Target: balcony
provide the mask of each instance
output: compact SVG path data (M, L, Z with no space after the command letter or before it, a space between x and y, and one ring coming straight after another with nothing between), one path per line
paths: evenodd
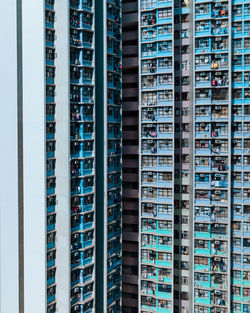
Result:
M80 274L76 279L72 279L71 281L71 285L72 287L78 284L84 284L89 281L93 279L93 278L92 274L85 276L84 277L83 271L80 270Z
M207 239L211 238L210 230L209 229L206 231L195 231L194 234L195 239L196 237L199 238Z
M48 171L47 169L46 175L49 176L55 176L55 169L49 169Z
M51 250L49 249L55 248L55 242L49 242L51 243L47 243L47 250Z
M207 297L209 298L198 297L200 296L195 296L194 298L194 302L198 304L200 304L209 305L210 303L210 296ZM210 292L207 293L210 294Z
M83 289L81 292L76 295L71 297L71 305L76 304L76 303L81 301L82 302L86 300L91 297L93 292L92 290L85 293Z
M77 194L77 195L90 193L93 192L93 186L83 187L85 186L79 186L75 187L72 187L71 190L71 196L73 196Z
M47 226L47 232L54 230L55 230L55 223L48 225Z
M53 296L48 296L47 299L47 304L52 302L55 301L55 295L51 295Z
M52 11L53 9L54 11L54 0L46 0L45 4L45 8Z
M47 280L47 285L50 285L55 283L55 277L53 277Z
M120 268L121 264L121 258L113 257L113 260L112 261L108 263L107 271L110 272L119 266Z
M194 249L194 253L197 255L209 255L211 254L210 249L211 248L205 248L199 247L201 248L196 248Z
M47 268L49 268L55 265L55 259L47 261Z
M94 260L92 256L87 256L89 257L84 258L83 254L81 251L81 255L80 259L72 261L71 265L71 269L72 269L78 266L85 266L93 262Z
M84 0L82 3L82 9L89 12L93 12L93 4L92 0Z
M195 280L194 282L194 286L197 287L206 288L210 288L210 279L207 281ZM200 275L202 275L201 273Z

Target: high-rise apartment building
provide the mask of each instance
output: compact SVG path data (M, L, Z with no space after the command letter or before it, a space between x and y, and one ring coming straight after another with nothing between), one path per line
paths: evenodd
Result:
M40 1L32 4L25 0L17 3L8 3L2 20L5 28L9 26L6 52L3 56L4 63L2 67L7 76L3 83L6 103L1 112L3 126L11 129L9 141L3 142L12 156L2 160L7 169L7 162L14 166L9 172L3 167L3 179L1 201L1 283L1 312L33 312L62 313L121 312L121 300L121 130L121 4L119 0L98 2L87 0L56 1L52 0ZM12 195L3 188L7 183L12 185ZM7 127L6 116L14 116L12 121Z
M249 43L250 3L246 1L231 1L210 2L205 1L201 3L196 2L193 8L193 57L194 61L193 72L194 79L193 84L194 99L193 106L193 166L194 172L193 177L194 193L193 214L194 218L193 243L194 284L193 296L194 302L194 312L250 312L249 299L249 225L249 135L248 131L249 119L249 79L248 72L250 56Z
M3 35L2 64L2 102L0 120L2 139L1 167L0 270L0 310L4 313L119 313L250 313L250 17L250 0L107 0L79 0L11 1L4 3L0 21Z
M140 80L139 84L140 132L140 251L140 287L139 312L200 312L205 313L250 312L249 298L249 253L248 249L249 235L248 175L249 151L248 119L249 87L248 68L250 54L248 28L250 3L239 1L203 1L181 2L145 0L140 2L140 44Z
M140 191L139 250L139 312L192 312L191 297L192 284L191 263L192 247L191 240L192 236L191 229L192 218L190 205L191 197L191 175L190 156L192 152L191 145L192 138L190 131L190 106L191 102L190 77L191 44L190 33L190 5L184 2L144 0L139 2L139 74L139 101L140 163L139 170Z

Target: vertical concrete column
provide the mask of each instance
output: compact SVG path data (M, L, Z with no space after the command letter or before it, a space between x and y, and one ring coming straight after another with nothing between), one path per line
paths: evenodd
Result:
M24 309L25 313L44 313L46 310L46 206L46 183L45 150L45 62L45 43L44 1L36 1L22 0L22 49L23 73L22 77L23 81L23 160L24 210L23 215L24 243Z
M1 155L0 158L0 170L1 174L0 185L0 313L8 312L19 313L19 290L18 281L19 277L18 250L18 129L18 112L17 89L17 2L13 0L1 2L0 19L1 31L1 40L4 46L1 50L1 56L0 60L1 66L1 92L2 100L0 108Z

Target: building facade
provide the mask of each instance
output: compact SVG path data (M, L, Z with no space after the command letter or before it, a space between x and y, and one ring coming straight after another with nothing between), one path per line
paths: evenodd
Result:
M8 69L3 63L3 69L11 74L4 84L10 102L8 110L1 115L13 115L11 140L5 147L14 153L9 161L15 165L8 178L7 172L3 168L4 178L7 183L11 178L15 196L10 202L10 194L4 192L1 196L1 200L7 211L12 211L13 219L6 213L1 214L1 290L9 286L9 276L13 285L9 289L12 295L7 292L1 294L1 312L45 312L49 313L104 312L121 312L121 193L121 63L121 1L105 1L96 3L90 0L55 1L51 0L37 3L32 6L25 0L17 4L11 1L6 7L6 11L12 17L9 38L9 46L12 53L4 55L5 62L13 65ZM15 230L9 238L7 229L9 220L13 220ZM11 78L14 91L12 95L9 89ZM12 253L6 245L9 241L13 248ZM9 25L10 21L3 17L3 21ZM6 258L12 260L8 265ZM32 9L32 18L28 17Z
M140 285L139 298L139 311L144 313L149 312L192 312L191 300L192 284L191 266L192 244L192 217L190 203L192 199L191 193L192 187L192 168L189 157L192 153L191 120L191 102L190 67L191 60L190 3L184 2L144 0L139 3L139 110L140 156L139 169L140 201L139 210L140 214L139 227L139 281Z
M122 32L122 62L123 66L122 71L122 131L123 129L122 138L123 166L122 173L122 183L123 189L122 193L123 199L122 219L123 223L122 227L123 233L122 237L123 241L122 274L122 291L123 295L122 302L122 312L137 312L138 308L138 220L139 216L138 211L138 203L139 199L138 188L139 177L138 172L139 161L138 154L139 139L138 132L138 57L138 1L123 1Z
M140 285L139 308L140 312L250 312L249 301L248 210L248 123L249 81L248 77L249 51L248 25L249 3L220 1L198 1L177 3L161 1L148 1L139 3L140 13L140 79L139 83L140 93L140 208Z
M6 48L1 51L4 76L1 83L4 102L0 116L4 149L1 155L1 208L0 231L1 253L0 258L1 312L26 313L103 313L179 313L250 313L250 307L250 48L250 0L194 0L190 1L158 0L101 0L50 0L34 2L23 0L18 2L10 1L5 4L1 20Z
M194 91L193 123L194 143L194 173L193 177L194 183L194 235L193 239L194 281L194 312L250 312L249 297L249 205L248 183L249 137L248 133L249 107L249 83L248 72L250 55L248 27L250 3L239 1L209 2L195 3L193 10L193 28L195 32L193 39L194 51L193 85Z

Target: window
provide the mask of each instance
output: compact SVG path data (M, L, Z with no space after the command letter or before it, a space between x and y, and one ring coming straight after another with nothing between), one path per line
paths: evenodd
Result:
M234 238L236 237L232 238L232 243L233 247L241 247L241 239L239 238Z
M250 272L244 271L243 274L243 280L248 281L250 281Z
M158 51L161 52L172 51L172 41L162 41L158 42Z
M237 313L241 313L242 312L241 309L241 305L242 304L233 302L232 305L233 312Z
M170 205L160 205L158 206L158 210L159 214L172 214L172 205L168 204Z
M171 117L173 115L173 111L172 107L163 107L159 108L159 116L164 116Z
M249 49L250 47L250 39L246 37L244 39L244 47L245 49Z
M242 30L242 22L234 22L233 21L232 26L233 31L237 33L237 32L241 32Z
M158 221L158 225L159 229L171 230L172 228L172 222L170 221Z
M249 263L250 265L250 256L244 255L243 256L243 263L248 265Z
M249 4L245 4L244 7L244 13L245 15L249 15L250 13L250 5Z
M244 64L246 65L250 65L250 55L248 54L246 55L245 53L244 58Z
M244 24L244 31L246 32L250 32L250 21L245 21Z
M172 8L167 8L169 9L163 9L158 11L158 18L161 19L171 18L172 16Z
M209 13L209 6L211 5L207 4L199 4L195 6L195 13L196 15L207 14Z
M200 56L196 56L195 59L195 64L196 66L203 65L208 65L209 63L209 56L205 55L198 55Z
M52 42L56 39L55 32L51 30L46 29L46 41Z
M240 5L233 5L232 9L233 13L233 16L238 16L242 14L242 6Z
M233 42L233 48L236 49L241 49L242 47L242 39L234 39Z
M249 232L250 230L250 223L244 222L243 225L243 230L244 234L245 232ZM249 193L248 192L247 197L249 197ZM245 194L245 191L244 192Z
M162 308L171 309L172 307L172 302L167 300L158 300L158 307Z
M200 39L196 39L195 42L195 48L198 49L204 49L209 47L209 38L204 38Z
M158 260L169 261L173 260L172 259L172 254L170 253L158 252ZM161 273L161 276L165 276L163 270ZM159 274L160 276L160 271Z
M159 165L161 166L172 165L172 156L162 156L164 157L159 157Z
M167 140L168 139L164 140L159 140L159 149L172 149L173 147L173 145L172 140Z
M184 270L188 270L189 268L189 262L185 261L181 261L181 269Z
M233 55L233 57L232 62L234 66L241 66L242 64L242 56L240 55Z
M156 38L156 28L144 28L143 30L142 28L141 34L142 40L147 40Z
M182 30L181 33L181 39L188 38L189 36L189 31L187 30Z
M165 74L163 75L159 75L158 80L159 78L159 84L171 84L173 82L172 78L172 74Z
M158 175L160 181L172 181L172 174L171 172L167 173L169 172L160 172Z
M199 289L195 289L194 294L195 297L198 298L207 298L207 300L209 296L209 292L206 290Z
M197 304L194 308L194 313L209 313L209 308L202 306L197 306Z
M241 255L237 254L233 254L232 256L233 262L237 263L241 263Z
M181 216L181 224L188 224L188 216Z
M163 236L159 236L158 239L159 246L160 245L171 245L172 243L172 237Z
M158 285L158 291L161 292L171 293L172 288L171 285L159 284Z
M173 94L172 90L163 90L165 91L160 91L159 94L159 100L172 100L173 98Z
M153 44L151 43L149 44L143 44L141 48L142 50L142 56L150 56L155 54L156 50L156 45L154 42Z
M196 22L195 26L195 30L198 31L209 31L210 27L209 29L209 21L205 21L207 20L200 22Z
M158 64L159 68L171 68L172 66L172 58L170 57L168 58L162 58L158 59Z
M141 238L142 242L142 245L155 245L156 243L156 236L152 235L150 235L142 234ZM145 252L148 253L150 252L147 250L142 250L142 252L145 251L143 252L147 251Z
M156 198L156 188L149 188L145 187L143 188L142 189L142 197L147 198Z
M172 197L172 189L167 189L159 188L158 193L159 197L168 198Z
M201 257L195 256L194 263L198 265L208 265L208 258L206 257Z
M157 165L157 161L156 157L147 156L143 156L142 159L142 166L145 167L153 167Z
M171 34L172 32L172 24L166 24L168 25L160 26L158 28L158 34L160 35L164 35Z

